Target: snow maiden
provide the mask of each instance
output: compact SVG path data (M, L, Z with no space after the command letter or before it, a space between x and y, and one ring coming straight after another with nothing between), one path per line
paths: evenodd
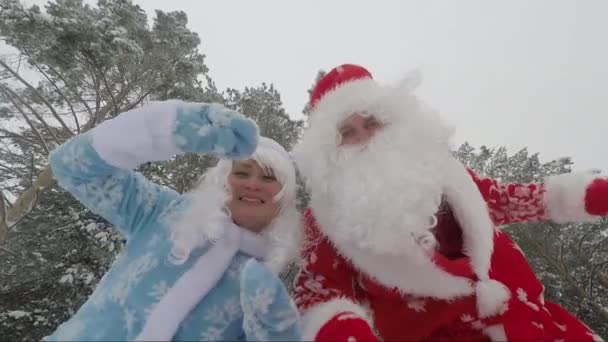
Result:
M300 340L296 309L276 274L297 253L300 230L300 218L295 206L295 169L287 152L273 140L260 137L255 123L240 114L216 104L163 101L126 112L59 146L50 156L53 173L59 184L91 210L105 218L128 238L124 249L91 296L71 319L61 325L47 340L142 340ZM154 183L132 170L144 162L161 161L186 152L213 154L221 158L218 164L208 171L194 190L183 195Z

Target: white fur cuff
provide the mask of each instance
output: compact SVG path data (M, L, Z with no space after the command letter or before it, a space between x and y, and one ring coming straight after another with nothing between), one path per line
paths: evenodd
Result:
M342 312L351 312L359 316L371 325L370 320L365 310L359 305L346 298L336 298L329 301L314 306L308 309L304 314L302 318L303 326L303 341L314 341L316 336L321 328L336 315Z
M93 147L102 159L112 166L125 169L132 169L145 162L162 161L170 159L175 155L181 153L173 141L173 132L177 109L181 101L170 100L161 102L155 102L119 115L115 118L105 121L91 131Z
M547 177L545 180L545 190L544 201L547 212L547 217L557 223L576 222L591 222L596 221L599 217L588 214L585 208L585 199L587 188L597 176L591 173L569 173L565 174Z

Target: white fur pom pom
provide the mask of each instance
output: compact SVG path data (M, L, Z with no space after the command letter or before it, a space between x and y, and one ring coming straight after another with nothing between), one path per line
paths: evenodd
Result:
M498 314L510 298L510 293L507 287L498 281L489 279L478 281L476 287L477 306L479 317L484 318Z

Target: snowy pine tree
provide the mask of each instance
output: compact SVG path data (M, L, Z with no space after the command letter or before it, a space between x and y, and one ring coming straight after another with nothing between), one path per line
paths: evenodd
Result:
M277 90L265 84L240 91L233 89L219 91L208 73L203 54L198 50L200 43L199 35L189 30L186 13L157 11L150 28L147 14L129 0L100 0L96 8L77 0L50 1L44 10L36 6L26 8L18 0L0 0L0 37L14 48L16 54L0 56L0 189L4 205L0 209L0 335L6 340L39 340L72 315L79 308L108 268L123 245L123 237L102 219L90 213L70 195L54 185L47 163L48 152L74 135L92 128L107 119L149 101L176 98L185 100L224 103L257 120L263 133L290 147L296 141L302 122L290 120L284 110ZM187 154L166 162L144 164L138 170L159 183L183 192L190 190L200 176L215 160L206 156ZM1 237L9 227L7 239Z

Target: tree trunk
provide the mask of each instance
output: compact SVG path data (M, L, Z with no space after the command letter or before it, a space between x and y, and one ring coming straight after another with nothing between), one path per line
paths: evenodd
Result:
M54 180L50 165L47 165L38 176L31 186L27 189L18 197L13 206L5 211L4 220L0 224L0 242L6 241L8 230L30 212L35 206L39 195L44 191L54 185ZM100 123L103 119L113 108L113 104L108 104L101 109L94 118L91 119L83 128L84 131L91 129L94 125L95 119L98 118ZM132 108L141 101L141 97L139 100L124 109L128 110ZM125 90L118 96L121 100L127 95ZM142 98L148 95L146 93Z
M6 240L8 232L8 230L32 210L38 200L39 194L51 187L54 183L50 165L47 165L28 189L21 194L17 200L13 203L12 207L7 209L4 203L3 204L4 217L0 222L0 241Z

